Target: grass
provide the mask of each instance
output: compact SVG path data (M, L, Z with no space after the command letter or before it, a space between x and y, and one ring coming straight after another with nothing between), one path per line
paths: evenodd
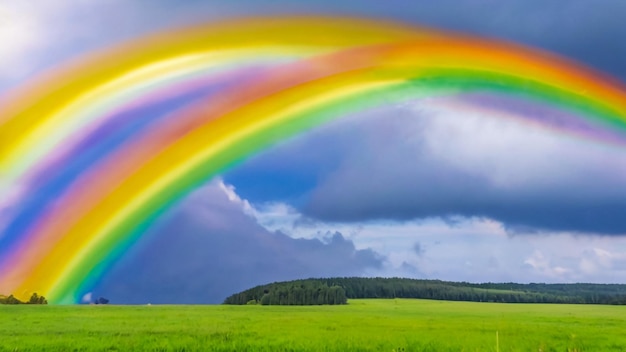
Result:
M496 332L499 340L499 351L626 351L626 306L476 303L397 299L393 300L351 300L347 306L71 306L0 306L0 351L121 351L136 350L159 351L454 351L496 351Z

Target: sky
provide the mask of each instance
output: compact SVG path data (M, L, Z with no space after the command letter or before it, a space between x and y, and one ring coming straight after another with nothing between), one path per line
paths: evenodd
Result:
M227 295L261 283L310 277L347 276L392 276L477 282L579 282L626 283L626 149L613 144L590 140L522 121L521 116L555 114L544 106L522 106L504 111L482 109L471 103L479 98L494 104L515 102L489 101L490 97L442 97L419 99L355 114L281 143L250 158L197 189L169 210L107 273L85 300L103 296L115 303L220 303ZM97 49L158 30L195 23L262 14L323 14L374 17L504 39L548 50L595 68L626 83L626 28L623 24L625 1L480 1L476 0L410 1L154 1L98 0L34 1L0 0L0 95L60 63Z

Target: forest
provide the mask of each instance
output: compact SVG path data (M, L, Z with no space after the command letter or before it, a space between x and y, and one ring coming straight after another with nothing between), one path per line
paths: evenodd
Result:
M412 298L459 301L517 303L553 303L626 305L626 284L591 284L587 283L557 284L531 283L527 284L513 283L484 283L452 282L436 280L424 280L400 278L371 278L349 277L347 278L324 278L277 282L259 286L231 295L225 299L224 304L301 305L332 304L345 304L347 299L368 298Z
M37 293L33 293L33 294L28 301L24 302L21 301L12 295L6 296L0 295L0 304L46 304L48 303L45 297L43 296L38 295Z
M320 280L301 280L297 281L278 283L256 287L238 294L232 295L225 300L224 304L234 304L238 305L247 304L276 305L330 305L347 304L347 298L345 289L338 285L329 284Z

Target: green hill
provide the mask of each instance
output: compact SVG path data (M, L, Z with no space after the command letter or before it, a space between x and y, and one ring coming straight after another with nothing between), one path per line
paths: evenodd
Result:
M414 298L455 301L493 302L514 303L562 303L585 304L626 304L626 284L590 284L586 283L564 284L552 284L532 283L528 284L510 283L482 283L452 282L436 280L423 280L399 278L353 278L324 278L299 280L261 285L232 295L224 300L224 304L302 305L331 304L345 304L347 299L368 298Z

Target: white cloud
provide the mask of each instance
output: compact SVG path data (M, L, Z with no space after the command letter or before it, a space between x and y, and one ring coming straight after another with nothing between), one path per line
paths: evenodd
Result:
M605 246L610 245L612 249L608 250L603 248L594 247L585 250L581 253L578 268L584 275L600 277L613 276L620 276L626 273L626 250L622 247L616 246L612 243L606 243Z
M547 190L551 191L584 185L593 187L594 194L600 191L609 192L605 187L596 187L595 183L589 183L589 178L600 177L609 183L625 185L622 175L626 174L626 151L622 148L582 138L532 122L531 118L541 119L541 116L525 116L517 112L472 107L471 105L460 103L451 98L425 107L421 104L413 108L416 114L428 111L415 134L424 138L425 149L428 155L439 162L447 164L469 175L475 175L487 178L494 187L504 189ZM613 173L597 172L611 167Z
M0 46L0 82L17 78L32 69L32 61L36 60L27 54L43 44L42 43L45 39L46 30L45 25L46 23L45 16L51 9L54 14L54 7L48 8L40 9L35 2L27 1L4 1L0 3L0 39L3 43Z
M563 282L567 282L571 281L569 276L572 272L572 270L558 265L553 265L551 258L546 257L541 250L535 249L531 256L526 259L523 263L530 266L538 277L548 278L552 281Z
M89 293L84 294L81 299L81 303L89 303L93 302L93 293L91 292L87 292Z
M243 199L237 194L234 186L225 184L222 179L218 179L212 182L217 182L218 187L222 190L227 197L230 202L240 205L242 208L243 212L249 215L254 215L254 210L250 204L247 200Z
M0 91L15 86L39 72L84 53L172 24L180 20L175 11L162 6L148 6L144 3L121 0L64 0L60 1L44 0L15 1L9 0L0 0L0 76Z
M502 223L493 220L476 218L458 218L452 222L434 218L417 221L373 221L352 223L315 221L305 219L291 206L281 203L253 206L254 215L259 223L271 231L279 230L295 238L314 238L323 239L337 230L354 242L356 248L370 248L387 257L386 265L378 270L369 270L367 275L402 276L461 281L486 282L620 282L626 281L626 237L585 236L563 232L525 233L508 234ZM417 240L420 244L421 254L415 254L414 245Z

